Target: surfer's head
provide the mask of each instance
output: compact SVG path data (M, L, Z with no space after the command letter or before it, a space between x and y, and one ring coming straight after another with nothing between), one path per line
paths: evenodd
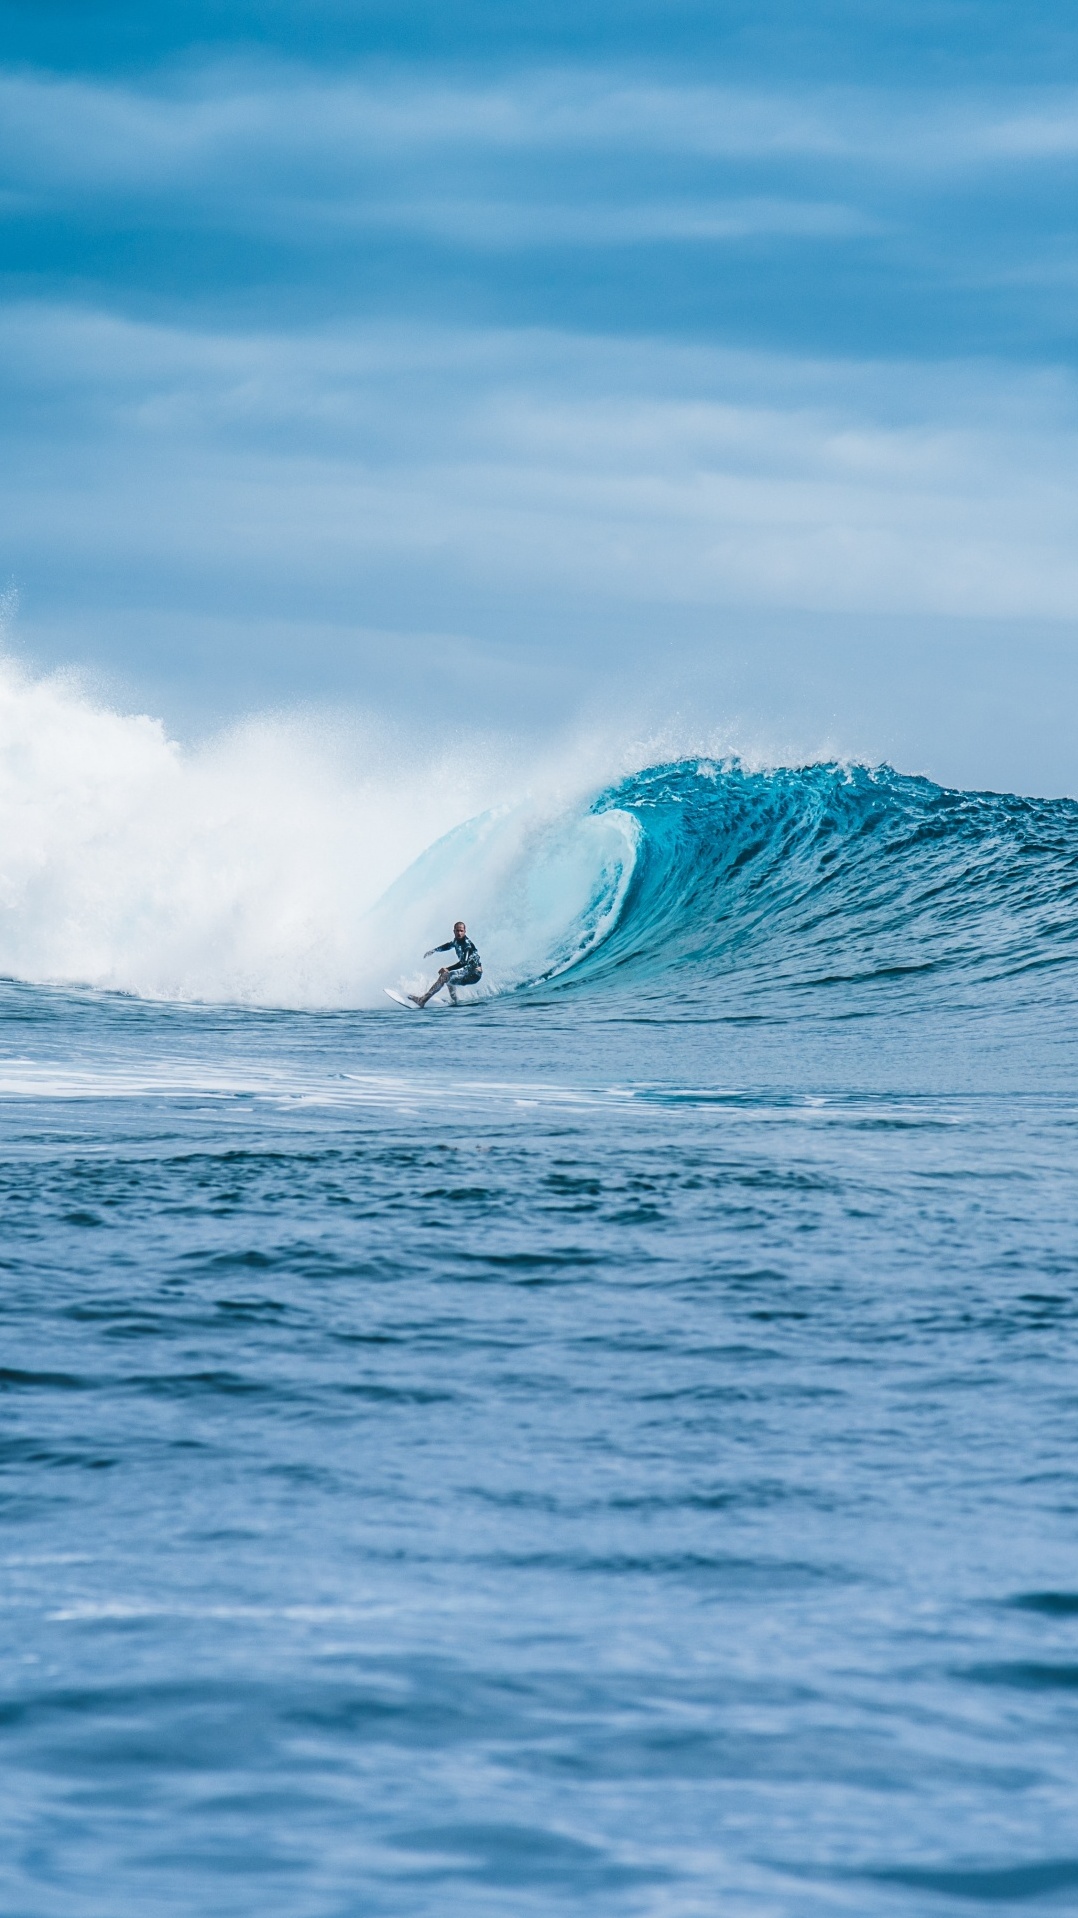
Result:
M454 932L454 937L462 936L466 934L466 927L463 921L459 921L455 923L453 930Z

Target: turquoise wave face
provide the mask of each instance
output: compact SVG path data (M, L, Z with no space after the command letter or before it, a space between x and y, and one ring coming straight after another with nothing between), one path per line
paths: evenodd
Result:
M630 987L696 1005L702 994L720 994L727 1009L789 1011L791 998L816 1011L840 1001L844 1014L885 1002L892 1007L1025 1003L1035 998L1072 1006L1078 996L1078 803L949 790L888 769L830 764L763 772L693 760L655 767L627 779L594 802L597 815L610 809L639 823L637 858L615 924L563 982L563 990Z
M600 946L620 918L636 862L641 831L635 819L611 802L582 813L578 808L549 810L526 802L493 810L457 826L412 863L365 918L364 938L381 963L401 963L403 985L423 982L408 976L409 955L423 952L431 927L440 927L444 938L458 919L464 918L479 940L484 970L483 984L467 996L477 999L501 995L523 986L534 986L576 968L585 957Z

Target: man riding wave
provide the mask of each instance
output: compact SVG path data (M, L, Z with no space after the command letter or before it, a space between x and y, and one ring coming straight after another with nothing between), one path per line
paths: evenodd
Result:
M441 967L436 979L425 993L408 995L418 1007L424 1007L430 999L444 987L448 987L451 1003L457 1004L456 987L476 984L482 978L482 966L476 946L467 936L465 923L459 920L454 926L451 940L425 953L424 957L451 950L455 951L457 963Z

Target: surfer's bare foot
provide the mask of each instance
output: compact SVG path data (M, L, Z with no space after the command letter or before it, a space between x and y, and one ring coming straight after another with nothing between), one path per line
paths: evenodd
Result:
M407 994L408 998L418 1007L422 1007L425 1002L424 998L418 995L412 994Z

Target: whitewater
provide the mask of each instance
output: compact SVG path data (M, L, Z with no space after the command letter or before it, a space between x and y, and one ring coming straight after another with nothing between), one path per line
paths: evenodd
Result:
M1078 1897L1078 1551L1074 1531L1078 1306L1078 803L949 787L853 756L749 754L720 728L672 728L628 742L595 729L554 744L418 736L378 723L281 714L250 720L198 745L9 657L0 663L0 1396L1 1908L21 1918L368 1918L759 1915L877 1918L1074 1906ZM482 988L421 1016L391 1005L382 988L420 985L458 917L483 953Z

